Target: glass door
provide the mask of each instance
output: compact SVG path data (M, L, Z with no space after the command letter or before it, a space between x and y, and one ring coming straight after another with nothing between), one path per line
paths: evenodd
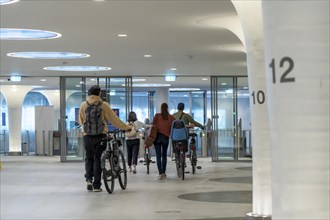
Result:
M80 105L84 99L85 100L87 95L85 91L86 91L85 83L84 79L80 77L72 78L68 78L60 77L60 86L61 90L60 97L61 108L60 113L60 121L61 143L61 161L82 161L84 158L84 151L82 139L82 131L79 125L79 111Z
M212 130L212 146L211 151L212 157L212 161L237 160L242 157L245 157L249 150L247 146L247 138L244 138L244 135L248 134L250 128L249 97L247 77L211 77L211 98Z
M248 85L248 77L238 77L237 80L237 130L238 140L237 138L238 144L238 157L241 158L248 157L252 157L251 133L251 129L250 106L250 95Z
M123 77L119 78L113 77L61 77L60 82L61 91L60 100L61 104L60 119L61 143L61 161L83 161L84 157L83 136L82 129L79 125L79 109L82 102L85 101L88 96L88 91L91 86L98 85L101 87L101 97L105 102L110 103L110 105L117 114L120 119L125 122L126 121L126 117L132 106L131 81L131 77ZM109 123L108 127L111 131L112 127Z
M171 91L169 96L170 102L170 114L176 113L177 109L177 104L181 102L185 104L184 112L192 116L194 120L198 122L203 125L205 125L206 117L206 91ZM197 134L196 140L196 144L198 156L201 156L202 152L202 135L204 134L200 128L199 130L196 126L194 132L198 133Z

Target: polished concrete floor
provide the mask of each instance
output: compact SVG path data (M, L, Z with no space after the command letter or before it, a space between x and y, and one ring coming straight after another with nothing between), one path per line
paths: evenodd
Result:
M178 219L183 220L188 219L211 220L244 220L246 214L252 211L252 161L232 162L211 162L211 158L200 158L198 164L203 167L194 175L187 173L184 181L177 178L173 161L168 160L167 179L163 180L157 180L158 174L156 164L151 164L151 174L146 174L146 168L142 163L137 166L137 174L129 173L127 189L122 191L117 180L113 194L108 194L102 185L103 192L90 192L86 190L86 184L83 176L84 172L84 166L83 162L65 163L59 162L59 157L13 156L1 156L2 165L1 174L1 206L0 213L1 220L23 220L27 219L40 220L53 220L66 219L70 220L95 219L142 219L156 219Z

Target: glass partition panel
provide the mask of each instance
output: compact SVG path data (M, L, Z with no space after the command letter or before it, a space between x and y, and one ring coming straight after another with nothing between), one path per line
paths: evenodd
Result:
M191 99L191 115L194 119L196 121L202 124L203 125L205 124L206 116L206 111L205 113L206 106L205 108L206 102L206 92L204 91L195 91L197 92L192 92L190 93Z
M61 136L61 161L82 161L84 158L84 150L82 138L82 131L79 125L79 109L82 102L86 97L85 86L83 78L61 78Z
M234 82L233 77L222 77L218 79L217 87L218 89L218 101L217 99L218 106L217 110L218 120L218 156L220 160L234 159L235 153L234 131L235 121L234 123L235 118L234 99Z
M8 123L8 109L7 102L4 95L0 92L0 154L2 154L7 155L5 154L9 151L8 130L9 130Z
M136 114L137 115L137 119L142 122L145 122L145 119L149 118L149 113L150 111L148 106L149 100L148 101L149 95L148 97L148 92L133 92L133 110Z
M175 92L171 91L169 94L169 104L170 114L177 112L177 107L178 103L182 103L181 102L185 104L184 112L190 114L191 107L190 96L189 92L184 91L180 92Z
M251 129L250 106L250 102L249 97L250 97L248 85L248 77L238 77L237 80L237 111L238 119L237 117L238 122L237 127L238 125L238 139L239 157L251 157L252 155L251 136Z
M194 91L190 93L191 101L191 115L194 119L196 121L203 125L205 125L206 115L206 91ZM198 158L202 155L203 133L201 129L197 127L195 127L195 131L194 131L197 135L196 139L196 143ZM206 147L207 149L207 146L203 146ZM204 144L206 144L205 141Z

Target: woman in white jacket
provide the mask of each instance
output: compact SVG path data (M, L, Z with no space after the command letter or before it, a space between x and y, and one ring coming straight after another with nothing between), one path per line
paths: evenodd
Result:
M133 174L136 174L136 167L138 159L139 150L140 142L139 131L132 135L129 135L129 131L126 135L127 156L128 165L129 169L129 172L133 172ZM134 133L134 130L137 131L142 128L146 129L147 128L152 126L153 125L148 125L142 122L137 120L136 112L132 111L128 114L128 116L127 125L135 127L131 129Z

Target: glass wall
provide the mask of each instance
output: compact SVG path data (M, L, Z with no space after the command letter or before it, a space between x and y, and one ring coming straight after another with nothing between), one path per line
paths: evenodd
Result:
M132 101L131 82L131 78L98 78L98 83L100 86L102 90L102 99L108 103L109 103L112 109L117 111L114 112L118 113L118 117L123 121L126 122L128 112L131 111L132 107ZM86 78L87 81L91 80L92 82L93 78Z
M144 91L142 92L133 92L133 106L132 110L136 113L138 121L145 122L146 119L150 119L149 114L150 110L149 109L149 92Z
M177 109L177 104L182 101L185 105L184 111L192 116L195 120L204 125L206 120L206 91L169 91L169 104L170 114L176 113ZM144 122L146 118L149 118L151 122L156 111L154 107L155 106L154 99L156 91L141 91L141 89L138 91L133 91L133 111L135 111L137 115L138 120ZM200 156L201 153L201 130L196 127L195 131L198 135L197 140L197 149Z
M197 121L202 124L205 124L206 118L206 91L198 91L174 92L174 91L169 93L169 104L170 114L172 114L176 112L178 103L182 102L185 106L184 111L185 112L189 114L193 117L195 121Z

